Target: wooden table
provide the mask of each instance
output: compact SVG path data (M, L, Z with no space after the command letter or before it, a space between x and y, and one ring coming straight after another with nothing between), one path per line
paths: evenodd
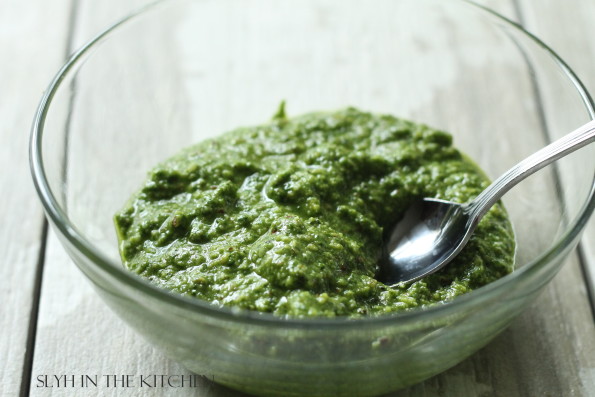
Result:
M69 53L106 25L142 2L110 0L0 0L0 190L2 194L2 222L0 228L0 251L3 255L0 270L0 297L2 301L0 351L0 396L32 395L36 396L147 395L139 389L40 388L45 375L90 374L188 374L185 370L142 341L101 302L87 282L70 260L45 221L30 179L27 158L29 128L37 103L50 79ZM391 394L398 396L595 396L595 222L592 218L577 252L571 255L565 267L536 302L493 342L470 358L446 372L413 387ZM595 0L484 0L480 3L491 7L516 21L551 45L574 69L590 91L595 93ZM201 378L199 388L156 389L153 395L234 396L241 395Z

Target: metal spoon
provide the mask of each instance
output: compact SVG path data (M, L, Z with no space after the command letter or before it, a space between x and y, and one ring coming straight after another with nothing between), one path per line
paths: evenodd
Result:
M543 148L520 162L497 179L473 200L465 204L427 198L414 202L394 228L384 248L377 279L387 285L392 286L398 283L415 281L444 267L460 252L469 240L479 221L492 206L508 191L518 183L545 166L590 143L595 141L595 119Z

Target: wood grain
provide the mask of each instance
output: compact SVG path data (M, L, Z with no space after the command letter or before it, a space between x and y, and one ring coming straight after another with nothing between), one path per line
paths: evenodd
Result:
M595 329L588 299L588 293L581 269L579 256L575 253L569 257L565 266L533 305L513 323L510 328L474 356L450 370L408 390L395 393L395 396L448 396L452 395L471 396L483 395L488 396L590 396L595 385ZM567 24L577 24L579 30L589 26L587 22L593 15L586 11L594 8L592 3L580 2L580 7L575 8L565 7L564 3L553 0L537 7L534 1L521 1L521 15L518 7L506 7L504 2L479 2L518 22L525 22L530 30L537 19L542 25L542 29L534 32L549 43L548 37L557 37L562 48L574 48L576 57L585 53L586 47L595 49L592 39L582 40L588 34L580 35L581 39L567 34L565 23L560 21L559 14L566 14L564 19ZM585 258L592 261L593 254L587 231L582 245L586 253ZM592 62L583 59L584 70L592 74ZM586 52L593 56L593 50ZM541 17L545 11L546 19Z
M27 345L32 312L36 299L36 277L40 277L38 265L43 241L43 214L31 182L27 153L29 131L37 104L52 75L63 61L67 32L69 12L69 1L56 1L34 0L26 2L15 0L0 1L0 86L2 90L0 98L0 180L2 223L0 227L0 250L2 257L0 268L0 297L2 304L0 319L0 371L2 378L0 385L0 395L5 396L17 395L21 386L22 374L29 371L30 352Z
M489 345L467 360L448 371L411 388L391 394L391 396L489 396L566 395L587 396L595 387L593 378L595 333L577 256L572 256L568 264L535 304L506 331ZM110 312L94 293L91 287L65 254L54 235L50 232L41 299L31 394L38 396L87 396L88 389L37 388L36 376L42 374L183 374L188 373L177 364L168 360L141 339ZM81 43L104 26L133 7L132 3L110 0L99 2L81 0L74 43ZM146 395L213 396L238 396L242 395L203 379L197 388L144 390L101 389L102 395L142 396ZM89 182L75 168L68 172L76 199L87 200L89 208L97 207L99 198L84 189ZM92 154L74 136L68 151L73 163ZM416 99L422 104L463 100L456 92L446 89L435 98ZM487 0L483 3L513 17L517 16L512 1ZM523 120L520 109L509 122L513 125L535 125L537 120ZM530 146L519 145L510 154L518 159L538 142L532 142ZM83 124L98 115L82 113L79 119L73 119L74 126ZM462 129L472 130L473 121L459 116L458 123ZM132 179L138 164L131 164L124 173ZM240 112L238 105L229 97L230 108ZM179 100L170 92L162 92L170 100ZM446 112L454 111L446 105L438 111ZM530 87L521 84L521 90L529 91ZM172 148L184 142L171 142ZM116 203L122 198L109 196ZM296 108L309 105L297 102ZM117 139L109 135L101 139ZM77 101L86 101L84 94ZM411 107L410 112L415 115L416 109ZM107 207L113 203L99 203ZM213 129L221 126L214 122ZM108 177L100 174L96 178ZM225 122L222 114L220 123Z
M98 393L107 396L118 396L124 393L128 396L199 395L203 396L220 395L221 387L201 378L197 388L122 389L102 387L98 390L92 390L77 386L73 388L56 387L59 382L50 376L76 375L77 383L81 374L97 376L101 383L104 375L132 374L136 375L189 374L187 370L168 360L144 341L111 312L99 298L88 281L75 266L63 249L54 233L50 230L45 259L44 277L40 300L39 314L30 395L35 396L85 396ZM100 3L82 0L78 2L74 35L72 39L74 49L85 43L89 38L132 10L147 3L143 0L122 2L115 0ZM85 197L87 206L80 207L79 216L95 216L84 209L99 206L93 201L107 198L121 203L121 198L95 194L91 191L85 191L83 176L73 168L69 168L68 173L71 180L67 194L69 201L74 197ZM86 156L95 156L101 163L113 153L94 153L87 151L95 145L85 145L73 134L69 139L68 164L75 164ZM73 117L69 127L75 130L96 115L85 113L95 107L90 105ZM131 164L127 169L136 174L128 178L132 181L138 180L147 165ZM84 103L89 98L81 94L74 106ZM76 88L83 92L94 88L81 85ZM107 139L100 132L96 136L98 140ZM105 217L105 222L111 223L110 217ZM50 375L47 382L43 375ZM138 115L139 120L146 115ZM130 147L123 143L122 148ZM119 139L113 135L110 139Z
M562 57L576 73L592 96L595 96L595 47L595 39L592 28L595 20L595 2L589 1L583 1L573 2L571 7L563 2L551 0L547 0L540 3L540 7L536 8L531 0L519 0L519 6L526 28L540 37ZM585 230L580 248L582 253L581 260L585 262L585 275L588 280L593 313L595 317L595 217L592 216ZM568 109L554 113L563 116ZM591 145L591 154L595 152Z

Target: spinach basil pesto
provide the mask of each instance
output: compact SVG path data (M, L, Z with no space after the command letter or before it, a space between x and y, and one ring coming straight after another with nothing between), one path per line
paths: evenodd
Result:
M294 317L379 315L446 301L498 279L513 270L514 240L511 225L502 206L498 204L483 218L470 242L458 257L444 269L417 282L390 288L374 279L385 230L390 229L414 199L428 196L465 203L487 186L488 181L476 165L454 148L447 133L388 115L377 115L350 108L330 113L314 113L288 119L282 106L273 121L265 125L238 129L188 148L154 168L142 188L114 218L124 265L154 283L176 292L224 305Z

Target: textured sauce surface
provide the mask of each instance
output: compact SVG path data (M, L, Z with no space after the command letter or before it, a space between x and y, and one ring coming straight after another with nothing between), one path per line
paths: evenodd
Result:
M443 302L493 281L512 271L514 256L514 238L509 220L501 204L494 206L482 220L469 243L458 257L443 270L410 284L390 288L374 280L385 231L390 229L414 199L431 197L463 203L473 198L490 183L480 169L452 146L452 137L447 133L391 116L371 114L352 108L330 113L314 113L287 119L282 108L270 124L235 130L188 148L154 168L142 188L115 217L122 259L126 267L162 287L220 305L231 306L294 317L378 315Z

